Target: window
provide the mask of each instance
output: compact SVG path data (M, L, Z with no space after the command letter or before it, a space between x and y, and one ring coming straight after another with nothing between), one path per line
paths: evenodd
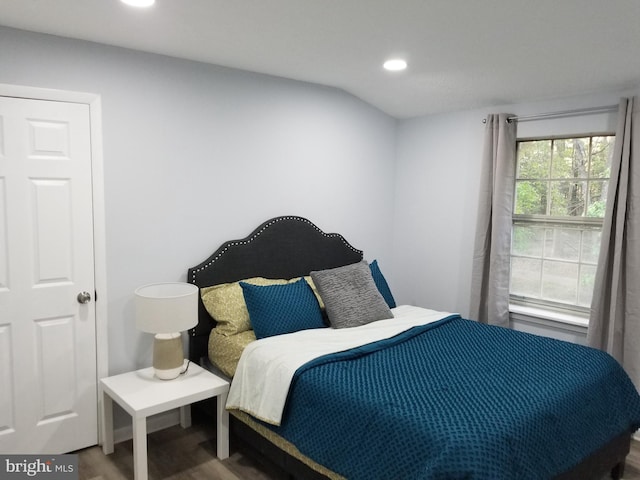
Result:
M611 157L615 137L610 134L565 138L554 138L523 140L517 141L517 163L512 234L510 295L512 302L532 306L587 311L591 303L610 173Z

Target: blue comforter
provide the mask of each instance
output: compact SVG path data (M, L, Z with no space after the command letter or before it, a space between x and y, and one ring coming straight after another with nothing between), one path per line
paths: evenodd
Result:
M640 397L624 370L609 355L590 348L483 324L452 316L432 324L414 328L393 338L347 351L322 357L306 364L296 372L281 425L272 429L296 445L301 452L321 464L351 480L429 479L504 480L548 479L571 468L599 447L624 431L632 431L640 427Z

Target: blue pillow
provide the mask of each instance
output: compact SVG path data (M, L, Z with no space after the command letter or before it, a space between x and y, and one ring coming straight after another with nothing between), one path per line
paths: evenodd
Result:
M377 260L375 260L369 264L369 265L374 282L380 293L383 297L390 308L396 308L396 303L387 282L380 269L378 265Z
M294 332L301 330L317 328L326 328L319 304L311 288L305 280L301 278L296 282L280 285L258 286L240 281L252 326L257 339Z

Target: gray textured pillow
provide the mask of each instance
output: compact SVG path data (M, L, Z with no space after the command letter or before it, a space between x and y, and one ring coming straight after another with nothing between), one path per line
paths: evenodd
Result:
M324 303L328 318L332 327L337 328L344 328L362 325L379 320L393 318L392 313L376 286L367 262L363 260L358 263L321 271L312 271L310 275Z

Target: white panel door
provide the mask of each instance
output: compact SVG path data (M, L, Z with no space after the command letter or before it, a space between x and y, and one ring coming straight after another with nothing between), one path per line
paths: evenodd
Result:
M89 105L80 104L0 97L0 453L41 454L65 453L97 443L97 393L92 206L90 124ZM91 297L86 303L79 303L78 294L87 291Z

